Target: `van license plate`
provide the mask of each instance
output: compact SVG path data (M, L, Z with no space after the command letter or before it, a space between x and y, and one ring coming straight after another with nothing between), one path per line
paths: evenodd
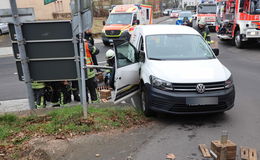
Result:
M218 103L218 97L196 97L194 98L186 98L186 104L189 105L193 106L204 105L217 105Z

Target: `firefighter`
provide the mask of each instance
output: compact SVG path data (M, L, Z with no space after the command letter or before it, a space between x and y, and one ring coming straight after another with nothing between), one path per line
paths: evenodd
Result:
M59 83L61 82L49 82L48 84L49 88L50 100L52 107L58 107L60 106L59 101L60 94L59 91L60 86Z
M91 29L87 30L86 30L84 35L84 39L89 42L93 47L94 45L94 41ZM95 65L99 65L98 64L97 60L96 55L92 55L93 64ZM98 73L99 72L102 71L100 69L96 69Z
M97 84L95 78L95 73L94 69L88 68L87 69L87 80L86 82L88 91L89 91L92 103L95 103L99 101L98 99L97 90ZM99 50L93 45L90 42L86 41L85 44L85 53L86 65L92 65L94 64L93 59L93 55L97 55L99 52Z
M50 101L53 107L65 106L67 104L71 102L71 87L69 82L67 81L61 81L57 82L50 82L49 85L49 92L51 92L50 95Z
M72 88L71 88L74 99L75 100L73 101L80 102L79 89L78 81L72 81Z
M194 26L194 29L198 31L205 40L210 44L212 43L211 41L209 28L208 27L206 24L205 17L203 17L199 20L198 25Z
M113 67L114 69L115 59L115 52L111 49L109 49L106 53L107 65ZM111 86L113 89L112 79L114 72L114 71L113 69L111 73L111 70L106 70L105 81L105 83L107 86Z
M46 106L45 91L45 83L39 82L32 82L32 87L34 94L35 105L37 109L40 108L45 108Z
M183 20L183 24L181 25L190 26L191 28L192 25L189 19L187 18L189 17L184 17Z

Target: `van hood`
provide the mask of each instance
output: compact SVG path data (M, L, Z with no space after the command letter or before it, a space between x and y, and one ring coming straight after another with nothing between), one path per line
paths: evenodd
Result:
M220 63L218 59L212 59L210 60L180 60L176 61L176 60L169 61L161 60L162 61L155 60L151 60L147 61L147 69L150 71L151 75L166 81L173 83L196 83L215 82L226 81L231 75L230 71L224 66Z
M106 25L105 25L103 29L106 30L125 30L130 28L131 26L131 25L117 24L108 24Z

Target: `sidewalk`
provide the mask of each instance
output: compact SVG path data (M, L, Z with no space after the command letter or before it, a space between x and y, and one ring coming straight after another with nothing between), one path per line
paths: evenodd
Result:
M0 113L10 112L19 111L28 110L30 109L28 105L28 99L17 99L19 100L14 100L0 101Z
M13 55L12 47L4 47L0 48L0 57L11 56Z

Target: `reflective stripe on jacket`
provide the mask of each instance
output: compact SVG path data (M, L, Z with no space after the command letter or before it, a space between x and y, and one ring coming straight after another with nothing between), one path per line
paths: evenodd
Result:
M93 65L92 54L92 52L94 52L95 47L93 47L93 50L90 50L90 45L87 41L85 44L85 50L86 54L85 52L86 56L85 54L86 64L89 65ZM95 77L95 73L93 69L87 68L87 79L89 79Z
M40 89L45 88L45 84L41 82L32 82L32 89Z

